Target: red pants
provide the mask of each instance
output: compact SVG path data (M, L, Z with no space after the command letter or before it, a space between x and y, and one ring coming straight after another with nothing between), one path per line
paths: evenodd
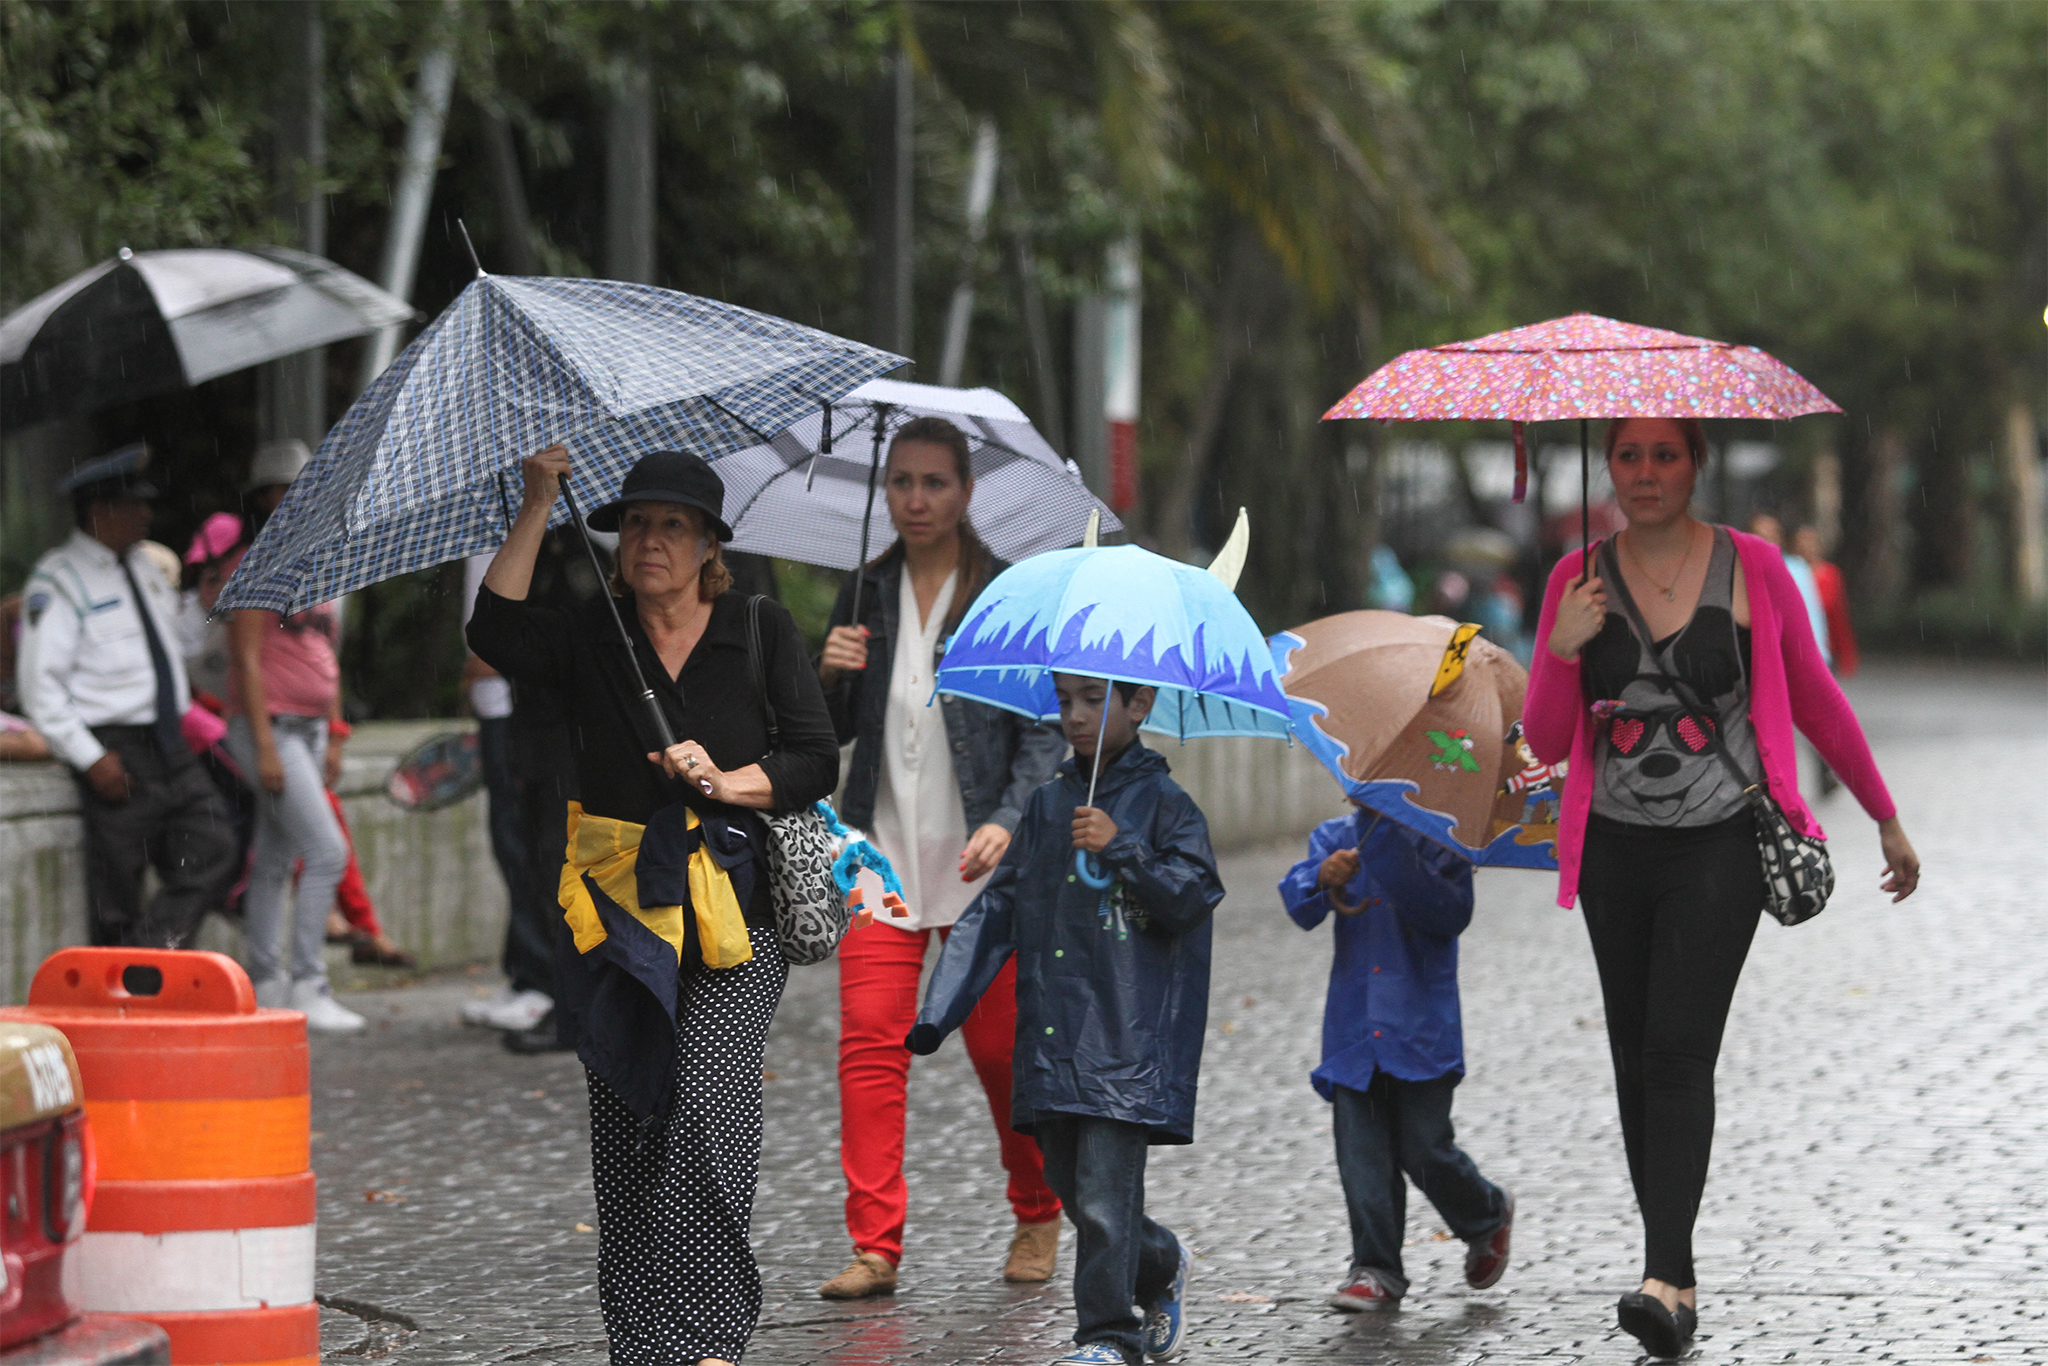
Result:
M918 981L932 931L906 931L877 923L847 933L839 948L841 1033L839 1065L842 1163L848 1188L845 1219L856 1249L900 1263L908 1200L903 1170L907 1084L911 1055L902 1043L916 1017ZM1058 1217L1062 1206L1044 1180L1041 1155L1035 1140L1011 1129L1012 1059L1016 1021L1015 960L1007 964L959 1031L988 1099L1008 1177L1007 1196L1018 1222L1040 1223Z
M336 889L335 905L353 929L374 936L382 935L381 926L366 887L339 796L330 789L328 793L331 805L349 848L348 864L343 877Z

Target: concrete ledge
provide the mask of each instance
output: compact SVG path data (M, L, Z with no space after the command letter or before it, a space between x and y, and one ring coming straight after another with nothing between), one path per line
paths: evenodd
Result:
M382 790L399 757L431 734L469 727L464 721L362 723L348 746L340 792L369 890L388 934L430 970L496 961L501 948L507 896L489 846L485 802L481 793L442 811L424 814L402 810ZM68 770L46 763L0 765L0 1003L22 1002L37 965L56 948L85 942L84 864L77 792ZM1283 742L1234 738L1175 744L1148 737L1206 813L1219 851L1304 835L1315 823L1344 809L1334 782L1304 749ZM368 986L389 979L385 970L351 968L342 949L330 948L329 963L338 986ZM200 945L240 956L240 928L219 917L208 917Z
M501 948L506 909L506 893L490 850L484 797L480 793L441 811L423 814L404 810L384 796L384 784L400 756L431 734L470 728L469 721L371 722L358 727L348 746L339 790L368 888L386 932L430 970L495 960ZM0 765L0 1004L23 1001L37 964L58 947L86 942L84 860L77 791L67 769L53 763ZM338 986L366 986L388 979L386 970L352 968L344 949L330 947L329 965ZM212 915L201 932L200 946L240 956L240 926Z

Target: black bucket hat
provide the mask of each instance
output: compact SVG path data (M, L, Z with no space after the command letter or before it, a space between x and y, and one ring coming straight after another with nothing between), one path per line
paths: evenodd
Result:
M720 542L729 542L734 534L723 518L724 483L707 462L696 455L675 451L654 451L643 456L628 473L622 484L619 497L590 511L584 519L592 530L611 532L618 530L625 504L646 501L678 503L698 509Z

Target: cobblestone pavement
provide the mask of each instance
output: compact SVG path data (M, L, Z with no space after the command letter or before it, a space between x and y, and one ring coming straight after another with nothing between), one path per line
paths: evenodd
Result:
M2041 920L2048 866L2048 682L2043 675L1899 667L1871 670L1852 691L1928 871L1920 895L1896 909L1878 895L1875 829L1844 792L1823 804L1841 885L1825 917L1793 930L1763 925L1735 1006L1720 1073L1720 1135L1699 1231L1703 1362L2048 1362L2048 933ZM1309 1089L1329 947L1286 922L1271 888L1295 852L1280 848L1227 859L1196 1145L1153 1151L1150 1210L1196 1248L1189 1362L1633 1362L1633 1342L1611 1329L1614 1295L1634 1287L1639 1245L1615 1119L1595 979L1577 916L1554 908L1547 876L1484 872L1462 968L1470 1069L1456 1111L1462 1140L1486 1172L1519 1195L1514 1264L1500 1287L1472 1293L1426 1201L1411 1203L1410 1296L1399 1315L1347 1317L1324 1308L1347 1244L1324 1104ZM368 1035L315 1045L315 1164L321 1179L320 1264L329 1357L390 1355L401 1363L603 1362L581 1070L564 1056L522 1061L453 1022L458 1002L490 985L480 976L351 998L377 1021ZM1067 1286L1006 1288L996 1276L1009 1228L986 1110L957 1042L914 1069L910 1137L913 1202L901 1294L846 1308L817 1300L814 1286L845 1264L834 1089L835 979L830 967L795 971L768 1047L767 1150L754 1228L769 1296L749 1364L1028 1361L1055 1356L1071 1326Z

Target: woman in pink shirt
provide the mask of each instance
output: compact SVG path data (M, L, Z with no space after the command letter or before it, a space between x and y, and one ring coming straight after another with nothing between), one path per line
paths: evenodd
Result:
M1713 1074L1729 1005L1764 903L1764 880L1744 790L1715 751L1722 748L1772 795L1797 829L1822 834L1798 793L1794 726L1811 740L1879 826L1886 867L1882 886L1897 901L1913 892L1920 869L1858 723L1819 652L1799 593L1778 550L1756 537L1693 518L1688 506L1707 448L1697 420L1624 419L1607 431L1608 468L1628 527L1595 548L1590 579L1576 550L1554 568L1545 594L1525 709L1525 736L1540 760L1570 760L1559 830L1560 906L1580 900L1601 980L1626 1154L1646 1233L1644 1285L1620 1300L1619 1321L1654 1356L1677 1356L1697 1327L1692 1231L1704 1184L1713 1130ZM1642 642L1625 613L1633 602L1651 640Z
M302 1010L311 1029L338 1032L361 1030L367 1021L333 1000L324 961L327 915L350 858L348 841L326 793L339 772L340 692L335 605L323 604L286 618L268 610L240 609L231 615L227 748L256 791L257 809L248 886L243 901L248 966L260 1005ZM249 480L252 531L259 531L309 457L302 442L284 442L259 449ZM284 943L288 923L291 931L288 963ZM294 866L299 868L294 912Z

